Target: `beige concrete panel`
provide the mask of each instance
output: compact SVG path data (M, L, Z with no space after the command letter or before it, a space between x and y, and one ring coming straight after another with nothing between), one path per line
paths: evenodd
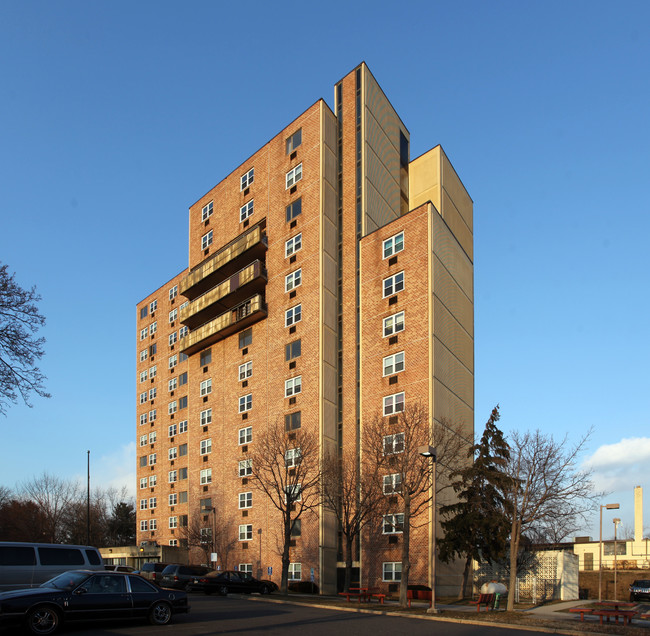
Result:
M324 326L323 331L323 345L322 356L324 361L335 367L337 359L337 339L336 332L331 328Z
M399 178L400 161L399 148L395 148L384 130L374 116L372 112L367 111L365 134L366 136L365 140L368 147L372 148L377 155L381 157L387 169L397 178Z
M446 190L443 190L442 216L454 235L472 261L473 259L473 236L460 213L448 195Z
M474 389L473 378L473 374L464 366L436 339L434 341L434 378L438 380L461 400L470 406L473 402Z
M387 135L399 154L400 129L401 127L399 118L395 111L375 80L370 73L366 72L365 76L366 96L366 105ZM404 132L408 138L408 133Z
M337 200L336 188L331 186L327 182L323 182L322 193L323 191L323 202L322 206L323 215L329 220L336 225L337 221L337 209L338 205Z
M374 185L391 207L397 206L398 209L400 191L399 181L395 178L395 173L391 174L381 160L377 155L372 147L368 147L366 158L366 176Z
M371 218L377 227L381 227L394 220L399 217L399 206L396 208L391 207L389 203L380 194L372 183L366 180L367 212L366 216Z
M323 402L323 436L332 440L335 440L337 435L337 409L335 404L329 401L325 400Z
M336 226L327 217L323 217L322 223L323 231L323 249L328 255L334 259L337 257L337 233Z
M449 229L438 214L432 214L432 244L434 254L448 271L461 288L469 298L473 298L473 267L472 263L453 236Z
M326 146L323 149L324 161L323 178L331 187L335 188L337 180L337 161L335 152Z
M322 108L323 118L323 143L336 155L337 139L338 138L337 121L336 116L327 108L323 104Z
M336 329L337 321L337 310L336 295L324 288L323 291L323 324L332 329ZM325 256L324 258L329 258Z
M365 219L365 224L363 230L363 234L366 235L371 233L378 229L378 227L374 220L370 218L366 215L364 221Z
M440 147L438 146L430 150L416 159L410 162L409 167L409 209L414 209L430 200L440 212L441 208L440 169Z
M474 358L473 338L466 332L455 318L440 301L437 297L434 296L434 332L435 336L442 344L448 348L451 352L469 371L473 372Z
M323 387L323 399L333 404L336 402L338 387L337 373L335 368L328 364L323 364L323 378L324 382Z
M323 277L322 281L324 289L329 290L335 297L337 286L337 267L336 260L325 253L323 253L322 261L323 263ZM327 301L324 297L324 302L328 302Z
M437 259L434 259L433 284L434 294L445 306L469 335L473 338L474 332L474 324L473 303L461 289L448 272Z
M462 216L470 231L473 231L473 204L471 199L446 155L443 150L442 155L442 179L443 187L455 204Z

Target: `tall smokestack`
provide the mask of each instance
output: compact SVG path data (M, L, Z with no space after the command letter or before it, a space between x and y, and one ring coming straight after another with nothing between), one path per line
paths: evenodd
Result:
M643 539L643 492L641 486L636 486L634 491L635 511L634 520L635 518L635 537L634 535L635 542L641 542Z

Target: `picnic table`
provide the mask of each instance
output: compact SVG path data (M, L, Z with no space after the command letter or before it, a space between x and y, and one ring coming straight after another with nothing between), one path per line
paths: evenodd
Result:
M580 620L584 622L584 615L586 614L590 614L593 612L593 608L582 608L575 607L568 610L571 613L580 613Z
M610 622L610 617L614 617L617 624L619 616L623 618L623 624L627 625L631 624L633 617L638 613L634 610L608 609L596 609L592 611L592 615L599 616L601 626L603 623L603 617L607 617L607 622Z
M346 597L347 601L351 603L351 598L356 598L359 603L364 602L369 602L372 597L377 597L382 604L386 595L379 594L379 588L373 587L350 587L348 592L339 592L338 594Z

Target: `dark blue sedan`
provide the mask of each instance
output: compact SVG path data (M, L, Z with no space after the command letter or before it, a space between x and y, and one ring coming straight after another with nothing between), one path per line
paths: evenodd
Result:
M174 613L187 613L189 609L186 592L159 588L137 575L114 572L98 572L74 570L63 573L36 588L11 591L0 593L0 627L24 624L33 634L44 635L53 634L66 621L79 621L146 618L154 625L164 625L170 622Z

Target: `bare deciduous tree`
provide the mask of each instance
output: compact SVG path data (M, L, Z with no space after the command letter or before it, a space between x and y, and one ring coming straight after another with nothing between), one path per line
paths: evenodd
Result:
M382 489L385 496L397 499L394 512L402 515L402 550L400 594L400 604L406 605L410 568L410 537L412 529L428 523L428 515L423 522L419 519L429 510L432 500L432 465L436 471L436 497L451 488L450 474L467 464L467 451L473 442L464 437L463 425L453 425L446 420L436 423L432 429L427 408L418 402L407 404L403 410L392 418L378 414L364 426L364 456L382 472L383 478ZM421 446L436 446L437 459L435 463L420 454Z
M534 527L538 534L561 527L564 535L576 528L578 519L584 519L596 507L600 494L594 492L590 472L578 470L578 460L587 443L589 433L575 444L569 447L566 437L559 442L539 431L522 433L514 432L509 438L510 456L507 471L511 479L511 487L504 492L510 513L510 556L509 589L507 609L512 612L514 605L514 594L517 572L517 562L522 534Z
M294 524L306 510L312 509L319 505L320 481L319 449L318 438L311 432L300 428L286 432L283 421L279 420L274 423L270 423L267 429L258 436L246 457L252 464L252 477L255 487L266 495L281 515L282 525L282 569L280 590L282 594L287 594L291 533Z
M39 312L36 304L40 299L34 287L29 290L22 289L15 281L13 274L9 274L7 265L0 265L0 413L5 414L8 404L17 402L19 393L25 403L30 406L29 397L32 392L44 397L50 397L43 387L45 377L35 365L44 353L44 338L35 338L36 331L45 324L45 319Z
M368 522L380 516L386 507L386 498L382 493L380 476L375 467L366 466L362 467L357 453L350 448L344 451L340 458L332 453L325 456L322 469L322 498L324 507L333 512L338 522L339 528L344 538L345 550L345 576L344 591L348 591L350 586L353 558L353 547L362 530Z

